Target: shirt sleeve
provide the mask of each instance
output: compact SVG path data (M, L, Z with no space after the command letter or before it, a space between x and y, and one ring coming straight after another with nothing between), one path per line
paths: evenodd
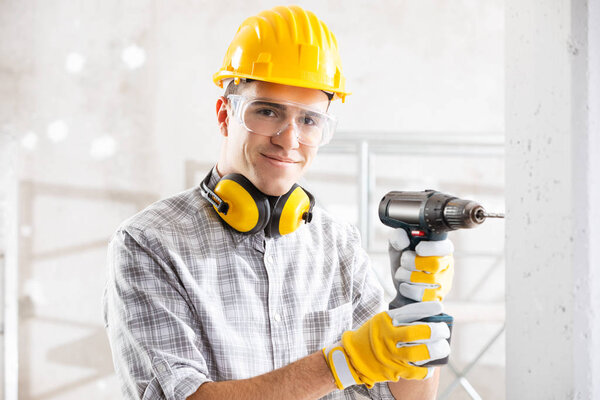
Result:
M353 329L358 328L374 315L387 309L387 305L384 302L384 292L372 268L369 256L361 245L360 235L357 228L353 227L355 238L356 236L354 274L353 303L354 307L353 322ZM353 386L347 389L349 395L348 399L362 399L395 400L386 382L381 383L376 383L370 390L365 386Z
M186 300L185 292L172 268L159 256L157 240L149 240L143 232L129 229L118 231L111 241L108 254L108 278L103 298L104 319L113 355L114 365L126 399L184 399L194 393L201 384L210 380L205 359L198 349L196 332L197 322L193 309Z
M355 243L353 247L354 254L353 281L353 296L352 300L353 304L353 329L358 328L373 316L382 311L387 310L387 306L384 302L384 292L372 268L369 256L361 246L360 235L357 228L353 226L353 233L355 237Z
M370 389L363 385L357 386L352 386L344 390L344 398L347 400L366 400L370 399L385 400L396 400L389 388L387 382L380 382L382 383L377 383Z

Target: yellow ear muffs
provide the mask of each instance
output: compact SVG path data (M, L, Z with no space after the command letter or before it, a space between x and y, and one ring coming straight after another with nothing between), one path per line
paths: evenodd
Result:
M314 199L311 194L295 183L290 190L283 196L279 197L273 206L272 213L272 217L266 228L267 235L271 237L276 237L288 234L295 231L303 222L309 223L312 218L312 208L314 204Z
M220 179L212 191L208 186L212 172L212 170L200 184L200 194L212 205L219 215L226 223L239 232L252 234L264 230L267 237L277 237L288 234L296 230L303 222L308 223L312 221L312 210L316 199L307 191L295 183L285 195L278 197L268 196L259 191L247 178L240 174L229 174Z
M228 174L219 181L214 189L214 193L224 202L228 205L228 209L224 212L219 211L218 207L213 206L223 220L233 228L240 232L247 233L255 233L264 229L270 218L270 206L267 197L263 194L246 178L242 175L238 174Z

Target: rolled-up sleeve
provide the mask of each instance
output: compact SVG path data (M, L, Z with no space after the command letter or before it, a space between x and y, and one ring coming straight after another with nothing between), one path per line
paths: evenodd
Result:
M134 229L118 230L110 242L108 257L108 277L103 299L104 319L113 355L114 365L126 399L184 399L194 393L201 384L210 380L205 359L198 349L197 340L198 322L195 313L177 276L156 244L146 233Z
M383 382L374 384L373 388L369 389L365 385L356 386L352 386L344 390L344 398L347 400L396 400L389 388L387 382Z
M354 307L353 322L353 329L357 329L374 315L388 308L384 303L383 290L372 268L369 256L361 246L360 235L355 227L353 227L353 233L355 237L355 245L353 291L353 303ZM376 383L373 388L369 389L362 385L348 388L346 398L351 399L362 399L395 400L386 382L381 383Z

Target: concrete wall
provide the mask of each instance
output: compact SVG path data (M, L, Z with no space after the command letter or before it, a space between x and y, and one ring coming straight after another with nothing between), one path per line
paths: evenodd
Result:
M600 97L600 35L598 30L600 11L599 3L570 0L556 2L508 1L506 12L507 103L506 116L507 156L506 160L507 192L507 397L534 399L600 399L599 362L600 321L598 314L600 303L600 283L596 262L599 252L600 235L598 230L600 195L600 142L599 137Z

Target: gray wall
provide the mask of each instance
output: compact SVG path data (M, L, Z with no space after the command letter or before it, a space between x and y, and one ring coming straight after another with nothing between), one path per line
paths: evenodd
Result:
M600 320L598 316L600 305L600 277L598 273L600 205L600 3L562 0L553 2L507 1L506 37L507 77L507 156L506 173L510 188L507 192L507 363L508 397L534 399L600 399Z

